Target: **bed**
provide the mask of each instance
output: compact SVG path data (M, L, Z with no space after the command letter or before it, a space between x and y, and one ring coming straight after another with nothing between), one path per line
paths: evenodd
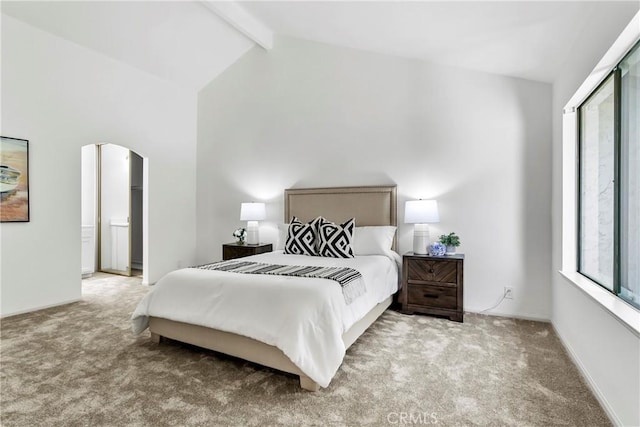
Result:
M339 287L323 286L329 280L300 278L229 273L241 276L242 287L236 284L232 286L221 275L205 279L205 272L195 269L185 269L170 273L158 282L164 289L166 281L173 281L172 289L191 283L194 291L164 297L166 307L194 304L193 313L213 300L219 317L215 324L219 327L212 327L194 316L176 316L170 310L150 309L154 305L162 307L161 293L141 302L132 317L135 332L150 328L152 341L159 343L164 337L216 351L299 376L301 388L316 392L320 386L327 387L340 364L346 350L390 305L398 283L398 270L394 261L381 256L357 256L351 260L334 260L332 266L353 263L362 271L363 279L378 278L387 284L383 289L370 292L351 303L353 315L344 315L342 306L336 293ZM372 187L346 187L285 190L285 223L295 216L305 223L320 215L337 223L355 217L357 226L397 226L396 186L376 186ZM286 255L276 251L242 259L281 264L297 264L301 256L312 263L329 262L315 257L306 257L299 255ZM253 323L249 324L229 309L235 301L251 312ZM218 281L214 293L226 288L214 297L204 294L205 280ZM284 289L286 297L278 296L265 288ZM321 322L337 323L331 327L316 327ZM301 329L317 328L302 337ZM336 330L341 327L339 336L324 330ZM278 304L290 308L291 312L278 308ZM271 321L277 330L268 330ZM301 288L306 288L309 293L303 295ZM239 326L247 329L237 334ZM397 243L394 236L393 249ZM267 311L273 305L273 312Z

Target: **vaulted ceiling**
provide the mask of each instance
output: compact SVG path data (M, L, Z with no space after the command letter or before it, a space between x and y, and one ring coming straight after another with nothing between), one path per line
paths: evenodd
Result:
M255 45L252 41L233 28L198 1L171 2L161 1L48 1L41 2L20 1L1 1L2 12L49 32L165 79L198 91Z
M300 2L266 1L244 2L182 1L72 1L20 2L2 1L2 12L25 22L158 76L196 90L201 89L258 42L269 49L269 42L263 43L272 33L376 52L545 82L553 82L567 65L564 60L568 52L580 45L582 35L599 25L624 25L640 5L639 1L539 1L522 2L514 1L436 1L348 2L340 1Z
M595 26L629 22L629 10L638 10L640 2L584 1L454 1L323 2L257 1L242 3L243 7L277 33L301 38L376 52L418 59L454 66L552 83L565 65L564 57L579 43L582 34Z

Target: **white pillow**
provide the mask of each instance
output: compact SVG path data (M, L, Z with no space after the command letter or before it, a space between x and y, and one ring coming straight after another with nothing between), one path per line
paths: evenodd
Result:
M365 226L363 227L356 227L353 236L353 247L355 255L387 255L391 249L397 226Z
M283 223L285 224L278 224L278 239L277 241L275 250L284 250L286 240L288 231L289 224Z

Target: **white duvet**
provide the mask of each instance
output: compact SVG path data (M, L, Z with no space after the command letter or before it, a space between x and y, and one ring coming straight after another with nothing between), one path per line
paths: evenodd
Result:
M277 347L304 373L322 387L327 387L342 362L346 350L341 335L374 307L396 291L398 282L397 254L360 256L350 259L341 259L295 255L286 255L280 251L244 258L258 262L278 264L350 267L361 272L367 292L347 306L338 282L326 279L230 273L189 268L171 272L158 281L138 305L132 316L133 330L137 335L148 328L148 316L158 317L217 329L249 337Z

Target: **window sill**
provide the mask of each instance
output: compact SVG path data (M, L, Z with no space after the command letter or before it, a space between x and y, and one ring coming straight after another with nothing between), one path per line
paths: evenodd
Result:
M567 279L567 280L594 300L620 322L638 337L640 337L640 311L635 308L618 297L617 297L589 279L577 272L572 272L560 271L560 274Z

